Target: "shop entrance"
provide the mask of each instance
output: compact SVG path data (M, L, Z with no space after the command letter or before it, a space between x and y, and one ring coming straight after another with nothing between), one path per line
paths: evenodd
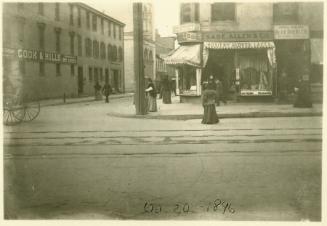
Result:
M83 93L83 69L82 67L78 67L78 93L79 95Z

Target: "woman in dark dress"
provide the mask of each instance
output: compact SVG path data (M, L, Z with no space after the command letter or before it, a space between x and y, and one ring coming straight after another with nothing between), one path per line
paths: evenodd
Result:
M163 79L162 83L162 87L163 103L166 104L171 104L171 89L169 81L166 77L165 79Z
M216 105L215 107L216 100L216 84L215 84L213 79L210 79L207 85L205 90L203 91L202 100L202 104L204 109L204 113L202 121L202 124L215 124L219 122L219 120L218 116L216 112Z
M295 102L293 106L299 108L311 108L312 106L311 98L310 85L308 82L301 79L300 79L297 86L296 88L295 86L296 96Z
M148 111L151 112L157 112L157 108L156 97L157 93L156 92L155 87L151 79L149 77L148 81L148 85L146 90L145 90L147 93Z

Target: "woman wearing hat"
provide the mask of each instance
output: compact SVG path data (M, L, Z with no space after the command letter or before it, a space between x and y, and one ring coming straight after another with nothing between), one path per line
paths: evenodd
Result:
M213 76L210 76L210 78L205 90L203 91L202 98L202 103L204 110L203 118L202 120L202 124L215 124L219 122L219 119L217 114L216 111L215 102L216 104L216 85L214 81Z

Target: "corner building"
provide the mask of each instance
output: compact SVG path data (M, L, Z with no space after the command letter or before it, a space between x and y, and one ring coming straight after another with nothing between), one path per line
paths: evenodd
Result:
M207 81L210 75L222 82L224 92L230 100L236 96L249 98L257 96L272 97L278 97L278 82L281 71L286 71L289 89L291 93L299 78L304 77L311 81L312 86L318 90L317 99L323 94L318 92L322 85L322 63L323 27L323 2L307 3L302 2L262 3L244 3L218 2L216 3L181 3L180 8L180 25L173 28L180 46L165 59L167 64L174 65L176 73L176 86L182 102L199 101L203 82Z
M107 81L112 85L114 92L124 92L124 67L123 56L124 48L123 41L124 27L123 23L83 3L23 3L3 3L3 57L4 93L28 96L34 99L41 99L61 97L74 97L94 94L94 85L97 81L102 85Z

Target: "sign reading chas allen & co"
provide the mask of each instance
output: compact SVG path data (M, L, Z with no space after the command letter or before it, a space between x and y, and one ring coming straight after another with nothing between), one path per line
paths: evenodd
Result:
M47 52L35 50L18 49L16 50L8 49L4 49L5 55L9 56L10 55L18 57L20 59L38 61L43 61L55 63L74 64L78 63L77 62L77 58L76 56L64 55L58 53L52 52Z

